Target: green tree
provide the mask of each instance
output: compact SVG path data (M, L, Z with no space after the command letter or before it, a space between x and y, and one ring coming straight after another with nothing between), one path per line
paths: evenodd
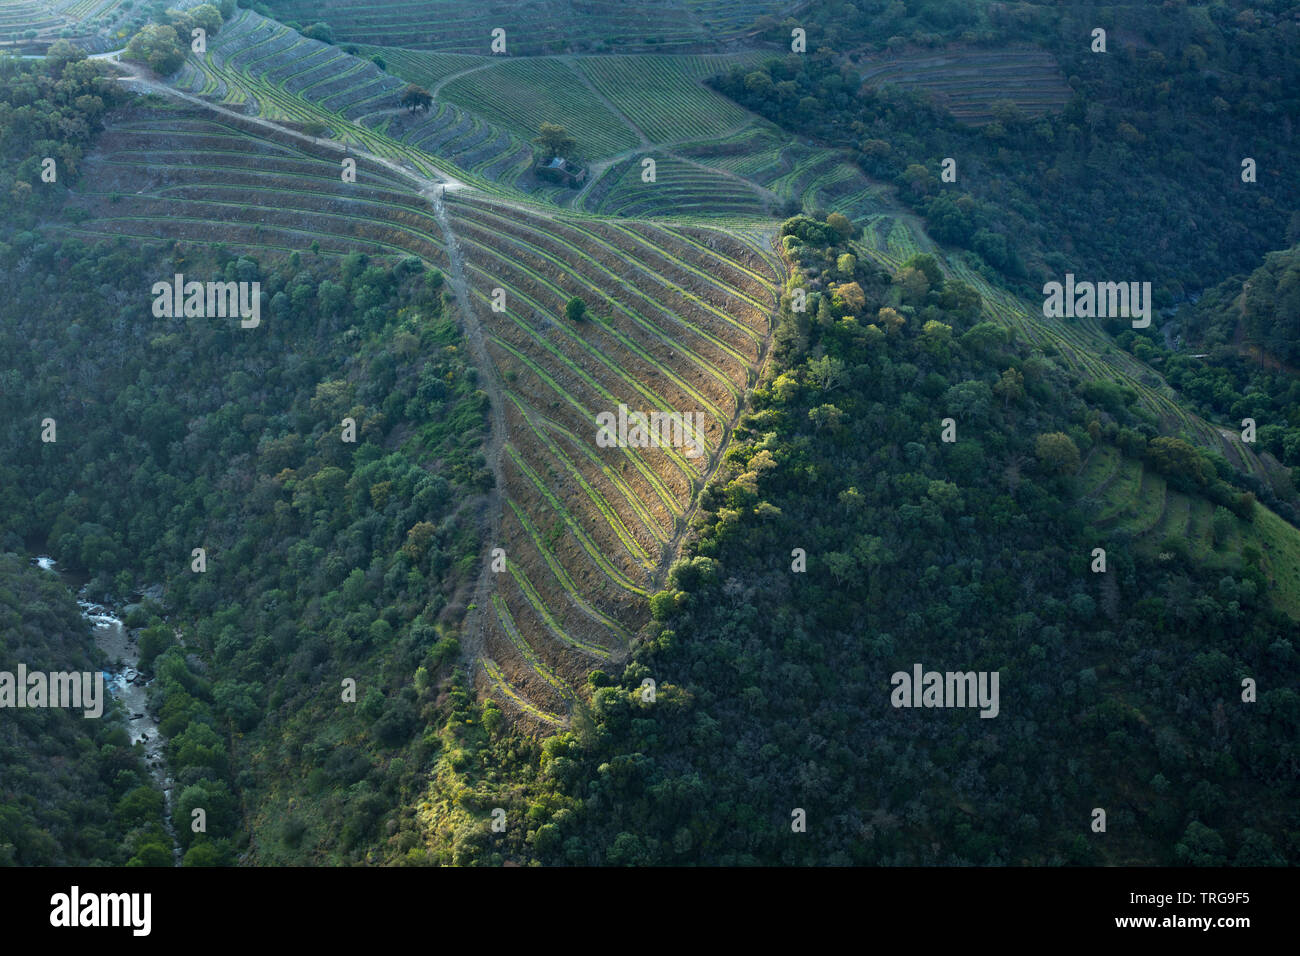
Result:
M122 824L129 828L147 826L161 820L164 808L164 800L162 792L151 786L139 786L127 793L119 802L115 811Z
M539 135L532 141L541 148L543 162L557 156L569 156L576 149L577 143L564 126L547 122L543 122L540 127Z
M46 53L46 65L51 75L60 75L68 63L86 60L86 53L66 39L59 39L50 46Z
M217 776L224 776L228 767L228 756L224 743L212 727L198 721L192 721L184 731L171 741L173 769L179 774L185 767L195 767L210 770Z
M427 90L417 84L409 84L404 90L398 104L405 108L411 113L421 110L427 111L433 102L433 97Z
M224 782L205 779L183 789L177 799L173 816L178 840L182 847L188 847L195 842L233 834L239 822L239 810L237 802ZM203 811L205 831L196 833L193 829L196 808Z
M856 231L850 220L842 214L837 212L832 212L826 217L826 222L838 235L841 239L846 240L852 237Z
M437 530L436 526L432 522L422 521L412 526L408 531L407 540L403 547L403 552L414 563L419 562L431 545Z
M952 326L935 320L929 320L923 327L920 343L924 349L941 361L949 360L952 338Z
M1181 840L1175 847L1175 856L1180 864L1186 866L1224 866L1227 862L1226 849L1222 837L1214 830L1206 826L1196 819L1188 824Z
M753 71L745 77L745 86L746 90L761 97L771 96L774 92L775 87L770 75L764 71Z
M1213 513L1212 526L1215 549L1222 549L1230 539L1237 524L1237 517L1228 509L1222 506L1216 506Z
M833 404L823 404L810 410L808 416L817 431L827 429L833 431L838 430L844 419L844 412Z
M1051 474L1064 475L1077 473L1081 464L1081 454L1073 439L1061 432L1039 434L1035 444L1035 453L1039 460Z
M329 44L333 44L333 38L332 29L327 22L316 22L305 28L301 31L303 36Z
M1025 395L1023 374L1015 368L1009 368L1004 370L999 380L993 387L993 393L1004 400L1004 409L1013 401L1020 401Z
M164 76L169 75L179 68L185 57L185 49L175 29L169 25L150 24L145 27L130 40L122 56L126 60L143 63L156 73Z
M217 867L234 866L235 859L227 840L205 840L195 843L185 854L182 860L182 865L186 867Z
M928 279L922 270L912 267L905 267L900 274L899 281L903 291L904 298L909 304L918 305L923 303L931 287Z
M816 386L824 391L832 390L844 382L846 371L844 362L830 356L822 356L821 358L810 360L807 367L809 380Z
M130 867L170 867L174 865L172 853L160 842L150 842L140 846L135 855L125 864Z

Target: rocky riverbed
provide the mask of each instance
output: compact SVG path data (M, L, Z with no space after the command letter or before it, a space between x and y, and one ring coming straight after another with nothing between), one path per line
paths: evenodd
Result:
M165 803L165 817L170 828L174 782L167 772L163 740L158 728L157 716L150 710L147 691L152 682L139 673L139 641L113 609L87 599L84 584L77 589L77 602L84 618L92 624L95 643L106 656L105 685L114 698L122 703L131 741L142 745L146 764L156 787L163 792ZM59 569L55 560L47 556L38 556L34 562L42 569L59 575L70 588L77 587L77 583ZM128 613L132 604L122 610L122 614Z

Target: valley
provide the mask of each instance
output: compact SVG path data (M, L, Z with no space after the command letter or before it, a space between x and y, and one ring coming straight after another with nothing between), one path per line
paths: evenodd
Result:
M1300 617L1300 537L1291 413L1256 412L1257 380L1184 388L1183 359L1221 359L1165 334L1202 293L1157 266L1168 236L1123 236L1118 211L1087 223L1112 231L1132 271L1099 273L1097 243L1051 247L1034 176L1077 203L1111 201L1079 186L1117 151L1159 176L1143 137L1177 136L1152 81L1101 106L1083 99L1103 82L1063 49L1046 5L844 4L699 0L624 3L287 0L146 12L126 3L0 1L0 50L52 59L0 59L16 90L0 117L58 159L59 187L43 192L26 156L4 190L17 211L0 250L24 296L0 333L46 372L30 383L19 366L0 373L26 414L58 413L62 434L102 446L119 426L130 453L78 464L79 445L21 451L9 487L58 473L58 488L15 507L8 541L47 540L60 565L83 567L99 601L143 580L168 582L151 614L148 662L112 621L100 644L159 682L122 684L154 786L219 806L220 836L172 839L185 865L391 864L832 864L1183 863L1202 816L1227 832L1242 859L1293 854L1280 815L1291 632ZM973 723L888 703L888 676L920 659L940 673L992 674L993 701ZM85 312L58 331L32 324L34 289L54 297L62 269ZM1070 814L1108 800L1125 831L1112 845L1079 844ZM33 134L35 105L56 100L95 119L61 125L85 153ZM1179 63L1223 55L1196 12L1125 7L1121 16L1175 19L1200 41ZM169 308L184 274L214 295L240 281L230 311ZM1129 302L1134 312L1073 309L1076 272ZM1225 129L1254 107L1251 95L1206 71ZM806 848L786 846L790 804L835 822ZM1233 710L1241 676L1268 675L1267 721ZM1173 823L1155 809L1171 778L1196 795ZM1212 747L1188 704L1192 686L1219 707ZM1108 134L1121 140L1054 163L1052 144ZM957 180L940 179L933 143L960 142ZM1259 784L1249 823L1227 823L1221 808ZM176 562L201 542L214 563L200 578ZM113 852L147 860L158 830ZM1047 794L1018 813L998 794L1031 792ZM68 359L86 338L107 342L106 354ZM182 33L202 15L215 27L191 46ZM1140 54L1116 28L1114 61ZM1248 413L1274 431L1242 440ZM1024 151L1015 186L997 171ZM1289 302L1289 272L1264 297ZM1225 245L1252 214L1231 212ZM486 828L501 808L510 832ZM808 26L807 53L788 46Z

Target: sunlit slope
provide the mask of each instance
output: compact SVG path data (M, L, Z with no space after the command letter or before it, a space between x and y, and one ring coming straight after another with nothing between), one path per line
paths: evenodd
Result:
M454 231L467 263L469 284L505 393L509 441L505 457L507 505L501 545L509 556L494 602L484 678L502 697L529 701L532 716L551 723L562 719L571 682L622 652L647 617L646 598L661 582L702 482L717 461L764 350L776 301L777 263L757 241L700 228L556 217L459 193L448 204ZM600 447L595 416L617 412L621 403L633 411L689 413L700 426L701 456L684 447ZM576 323L565 317L565 303L574 296L587 304L588 317ZM501 289L505 311L493 311L492 295Z
M336 152L309 139L196 108L137 110L105 133L77 191L77 235L226 243L266 254L318 248L322 254L417 255L444 272L450 293L469 303L468 327L481 330L489 365L481 380L504 411L502 511L498 541L505 558L481 610L482 633L467 638L479 651L479 685L523 717L547 724L564 723L588 672L620 658L648 615L646 599L662 582L704 480L719 459L766 348L782 267L771 250L771 227L725 232L689 224L649 223L561 215L543 206L512 205L468 190L447 194L445 227L407 177L363 158L355 184L341 181ZM601 447L595 416L622 406L644 413L689 413L698 425L701 455L692 456L689 446ZM575 296L587 305L587 318L566 319L565 306Z

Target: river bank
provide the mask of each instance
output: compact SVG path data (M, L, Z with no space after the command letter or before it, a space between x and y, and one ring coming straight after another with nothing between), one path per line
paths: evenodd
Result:
M145 763L155 786L163 793L165 807L164 821L173 844L173 852L179 863L180 850L176 845L171 819L172 815L174 782L167 770L163 737L159 731L157 714L151 711L148 699L148 689L154 679L146 680L139 670L139 650L137 636L130 631L115 609L87 598L85 582L58 568L56 560L40 554L33 561L41 569L57 575L74 592L83 617L91 624L95 643L104 653L107 662L104 670L106 686L114 699L121 701L131 742L143 746ZM129 604L120 611L125 617L135 605Z

